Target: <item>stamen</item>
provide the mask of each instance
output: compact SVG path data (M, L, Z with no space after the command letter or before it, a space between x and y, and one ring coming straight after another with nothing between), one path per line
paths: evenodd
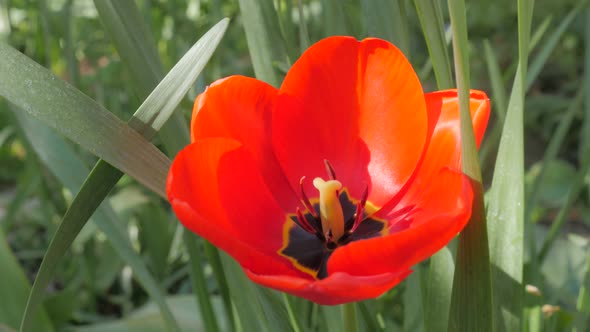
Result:
M306 218L301 211L299 207L297 207L296 211L297 221L297 225L301 227L304 230L311 234L316 234L317 230L311 226L308 222Z
M300 180L299 185L300 183L300 190L301 200L306 209L316 218L318 218L318 215L316 211L305 192L303 186L303 182L305 178L305 176L303 176Z
M329 176L330 180L336 180L336 175L334 170L331 164L330 163L327 159L324 159L324 165L325 163L326 170Z
M355 220L353 226L350 230L349 232L352 233L356 230L362 221L363 219L363 211L367 201L368 195L368 186L366 186L362 196L362 198L357 205L355 215Z
M334 241L338 241L344 233L344 218L341 204L339 199L338 192L342 187L342 184L336 180L331 180L325 181L321 178L318 177L313 180L313 184L319 191L320 212L320 216L322 227L322 231L328 239L328 234Z

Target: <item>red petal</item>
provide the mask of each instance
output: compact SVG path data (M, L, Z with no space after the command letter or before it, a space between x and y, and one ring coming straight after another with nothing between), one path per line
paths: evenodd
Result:
M425 94L427 107L431 110L440 112L440 116L438 121L423 162L412 188L408 194L411 198L413 192L418 196L424 187L429 185L443 167L449 167L457 170L461 170L461 142L458 97L456 89ZM484 92L472 90L470 93L470 109L477 146L479 147L486 128L490 110L489 100Z
M276 202L273 196L266 187L254 160L245 147L236 141L224 138L209 138L196 141L181 151L173 162L168 178L167 189L168 198L176 214L182 223L192 231L202 236L232 256L243 266L259 273L277 273L293 275L303 275L292 268L290 262L278 255L277 251L282 247L282 230L286 215Z
M423 191L419 201L407 202L403 205L416 204L416 211L412 216L413 220L407 228L398 232L382 237L354 242L337 249L330 258L328 262L328 273L344 272L354 275L370 275L382 273L403 271L432 255L445 245L466 225L471 213L472 195L472 188L468 178L462 174L445 168L434 179L430 186Z
M273 114L273 147L284 171L293 187L297 187L300 177L304 175L311 179L318 176L326 178L323 160L328 159L336 171L337 178L350 190L353 197L359 197L367 185L373 185L369 198L373 203L378 204L391 197L406 181L414 169L425 145L428 120L421 86L411 66L399 50L387 42L376 39L367 39L361 42L349 37L333 37L322 40L310 48L291 68L280 90L276 108Z
M191 126L191 136L193 141L203 138L214 137L224 137L233 139L240 142L250 153L255 160L265 178L266 185L274 192L286 194L277 199L284 209L294 209L298 202L295 192L287 190L290 188L272 150L270 142L271 118L278 90L264 82L251 78L240 76L231 76L212 83L195 101Z
M325 279L313 281L306 279L289 276L279 275L260 275L246 269L245 271L249 278L261 285L282 291L305 298L316 303L323 305L333 305L375 298L379 296L396 285L412 272L408 270L399 273L385 273L377 275L365 276L355 276L344 273L334 273Z

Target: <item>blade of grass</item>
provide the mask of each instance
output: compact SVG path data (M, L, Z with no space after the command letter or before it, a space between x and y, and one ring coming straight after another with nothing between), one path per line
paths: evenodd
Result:
M580 1L568 14L543 44L543 47L531 63L527 73L526 88L527 92L545 65L549 57L556 46L562 39L562 35L570 25L579 12L581 8L585 5L587 1Z
M26 310L25 318L29 312L34 312L34 305L39 299L51 275L50 267L54 265L63 255L84 224L100 204L123 174L101 159L96 165L72 203L65 216L49 247L42 264L48 267L45 273L39 272L29 299L32 308ZM141 119L144 113L154 109L150 104L150 97L155 96L165 99L163 113L170 114L193 83L187 84L187 81L194 82L203 66L195 66L203 60L199 57L210 57L213 51L219 42L227 26L227 20L222 20L197 42L162 81L138 110L136 118ZM147 135L153 135L166 120L151 123L155 127L153 131L143 131ZM171 315L167 321L171 329L177 329ZM161 182L165 182L166 170ZM24 326L28 320L23 319Z
M539 264L543 262L553 243L559 234L561 229L567 220L570 211L586 184L584 180L590 170L590 158L586 158L583 162L572 184L567 196L566 202L559 212L552 224L548 233L544 241L538 256ZM590 154L590 151L585 152Z
M495 331L516 331L521 329L522 325L521 319L523 307L523 287L522 282L524 246L524 132L523 116L525 99L528 55L533 5L533 1L525 0L518 0L518 16L519 54L517 71L509 102L497 157L491 189L489 195L488 214L488 229L490 236L490 257L493 265L494 315L494 323Z
M136 113L130 121L130 125L141 133L151 132L145 136L151 138L156 132L155 128L160 128L159 135L169 155L173 156L189 142L189 131L185 120L181 114L173 111L177 108L165 104L177 98L167 99L157 94L150 96L151 91L155 88L163 77L165 73L158 54L155 41L151 37L151 33L142 18L141 14L134 1L130 0L95 0L94 2L103 25L113 40L122 60L130 70L134 88L137 94L149 109L143 110L140 114ZM180 70L192 70L200 73L210 56L197 57L202 61L193 63L193 67L178 68ZM160 91L164 94L170 94L172 91ZM168 112L160 112L161 108L166 108ZM183 88L178 90L179 93L186 90ZM187 84L192 85L192 81L186 81ZM169 84L171 88L177 88ZM172 115L167 113L172 111Z
M181 66L177 65L162 81L169 90L162 90L160 94L150 92L163 77L163 71L155 43L151 38L150 32L143 20L141 14L134 1L95 0L95 4L105 27L109 32L122 59L131 70L134 86L139 97L145 101L129 122L132 127L151 138L161 128L159 134L169 155L175 155L191 140L183 116L177 112L173 113L178 103L184 96L208 61L226 29L228 23L225 19L218 26L219 30L213 35L213 39L202 37L192 49L202 49L202 54L193 54L195 61ZM214 319L210 315L213 311L209 295L198 293L204 289L200 287L195 287L196 295L202 315L210 328L214 328ZM192 263L201 262L199 252L195 251L196 246L187 242L186 247ZM203 272L194 266L191 270L192 281L201 279L201 275L195 275ZM181 81L176 76L186 72L193 79ZM223 269L215 274L218 283L223 283ZM195 241L189 236L185 234L184 239L188 241ZM201 48L210 43L215 46L211 48ZM232 320L231 311L227 312L231 324ZM166 122L171 113L172 121ZM175 81L179 81L182 85L175 85ZM226 303L226 309L232 305Z
M449 11L453 36L453 48L456 78L458 89L461 131L462 170L470 179L475 192L470 221L460 234L456 261L448 331L493 331L491 276L489 260L489 253L481 174L470 113L469 90L470 84L467 29L465 6L464 0L448 0Z
M205 331L211 332L215 332L219 331L219 328L213 307L211 303L209 293L207 289L207 284L202 265L202 261L203 261L200 248L198 246L197 237L193 234L187 231L184 231L183 236L183 240L188 251L192 253L190 256L191 278L193 290L197 296L202 318L204 322Z
M586 262L585 262L583 282L580 289L576 305L577 314L575 319L574 324L573 332L578 332L587 331L590 326L590 250L586 257Z
M499 128L504 123L507 107L507 99L505 87L502 76L497 57L488 40L484 40L484 53L491 84L491 88L493 93L492 98L492 104L498 118Z
M451 300L454 270L454 261L449 249L445 247L430 258L430 265L425 286L422 290L425 299L423 305L423 322L425 331L442 332L447 330ZM430 56L430 62L435 73L438 89L442 90L451 88L453 83L447 48L447 39L445 35L440 2L429 2L421 0L415 0L414 3L417 9Z
M274 62L287 62L287 56L284 42L280 34L280 27L278 21L276 12L272 1L243 0L239 0L239 4L241 12L247 40L250 57L257 78L270 84L276 87L280 86L282 79L274 67Z
M65 136L106 161L127 173L149 188L164 197L165 180L170 161L160 151L134 130L88 97L44 68L6 44L0 42L0 75L0 95L24 111L39 119Z
M585 99L584 104L584 113L580 141L581 143L579 149L579 159L583 160L590 157L585 152L590 150L590 8L585 10L585 26L584 39L585 43L584 68Z
M439 1L419 0L414 0L414 2L422 28L434 70L438 88L441 89L448 89L454 87L452 76L450 61L450 57L447 48L441 4Z
M397 45L407 57L410 57L409 37L407 17L405 11L405 2L397 0L364 0L360 2L366 24L368 36L381 38L389 41Z
M2 227L0 227L0 266L2 266L2 283L0 283L0 298L5 299L4 301L0 301L0 331L4 327L17 329L26 304L24 300L31 287L24 272L18 262L8 244ZM38 331L54 331L54 328L47 314L45 308L41 308L32 319L31 325Z
M343 1L337 0L321 0L322 10L322 15L324 31L324 36L343 35L350 35L351 33L346 14L344 10Z

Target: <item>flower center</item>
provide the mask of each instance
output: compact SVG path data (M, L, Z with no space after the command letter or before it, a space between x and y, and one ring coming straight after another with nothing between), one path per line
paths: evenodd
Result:
M323 278L327 276L326 268L328 259L336 248L358 240L367 239L384 235L388 233L388 223L384 220L376 218L371 214L378 209L367 201L368 187L363 193L360 200L352 198L341 182L337 180L333 167L325 160L326 167L329 177L328 181L318 177L313 180L313 185L318 191L318 196L310 200L303 188L305 177L300 180L300 193L303 209L297 208L294 214L287 215L283 236L283 247L277 252L291 261L296 268L316 278Z

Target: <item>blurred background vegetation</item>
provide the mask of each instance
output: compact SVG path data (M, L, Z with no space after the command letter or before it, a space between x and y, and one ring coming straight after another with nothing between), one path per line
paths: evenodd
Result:
M526 307L547 312L540 323L548 330L565 330L573 320L579 292L584 280L590 225L589 178L579 175L588 128L584 129L590 107L584 100L584 88L587 84L590 31L590 10L577 0L537 0L533 17L532 40L525 117L527 201L527 222L539 248L549 228L562 213L564 224L556 229L558 239L551 243L541 267L525 268L525 281L540 288L542 295L527 295ZM144 100L134 89L135 82L105 29L92 0L0 0L0 38L73 85L122 119L127 120ZM0 331L18 326L29 288L49 243L74 195L38 155L26 132L35 126L24 124L8 103L0 98L0 285L0 327ZM157 309L148 307L135 316L129 314L150 302L150 298L134 278L134 272L91 221L76 239L67 256L63 258L48 289L42 319L58 330L97 331L116 330L119 319L128 319L127 330L142 325L133 325L133 317L142 317L135 322L158 327ZM300 8L296 1L274 0L281 29L279 34L287 56L273 62L277 73L282 76L307 45L329 35L352 35L360 39L377 34L397 44L405 53L420 76L425 91L437 90L419 18L412 1L405 1L385 18L392 30L375 29L380 18L368 17L366 2L354 0L303 0ZM215 79L234 74L254 75L238 0L137 0L138 6L165 68L170 69L202 34L224 17L232 18L229 27L213 57L180 108L184 116L189 117L194 97ZM133 246L158 282L170 296L171 306L182 326L202 327L195 304L188 296L192 289L187 256L180 231L165 202L125 175L108 198L119 221L124 226ZM514 0L467 1L472 87L486 91L492 99L493 114L481 154L485 185L490 183L499 135L518 58L517 9ZM406 296L416 286L409 280L371 305L385 323L412 332L421 326L419 310ZM206 283L216 311L223 310L218 287L210 266L203 260ZM88 168L96 161L95 157L73 144L68 145ZM570 198L572 184L585 183L574 197ZM548 148L552 143L557 155L548 157ZM309 39L300 33L303 26Z

